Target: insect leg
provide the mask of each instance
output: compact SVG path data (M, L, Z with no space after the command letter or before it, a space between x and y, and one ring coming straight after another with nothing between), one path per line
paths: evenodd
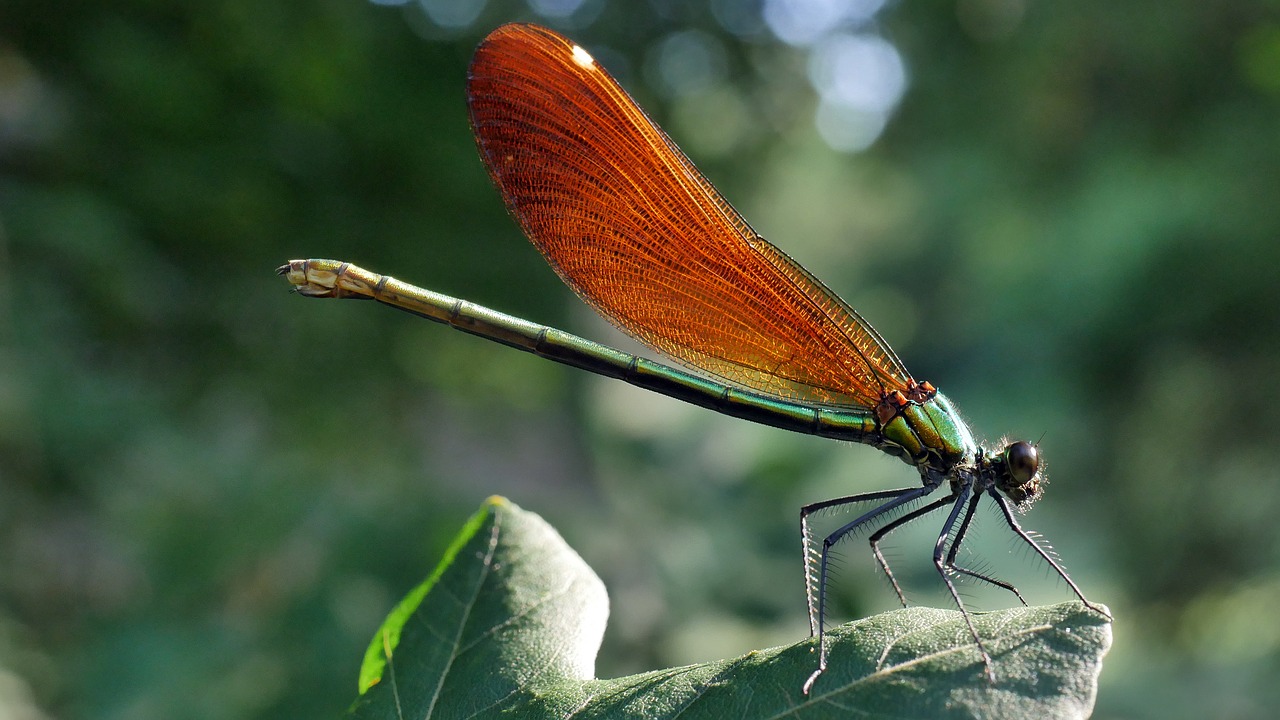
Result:
M986 574L960 566L956 562L956 557L961 545L960 541L966 534L982 497L982 493L975 493L970 500L967 511L956 533L956 541L952 543L946 559L946 567L956 572L1004 589L1014 594L1024 607L1027 603L1017 588L1013 585Z
M819 663L817 669L804 684L804 693L808 693L813 683L825 670L827 662L827 651L825 643L825 609L829 556L832 546L850 532L880 516L932 492L937 486L927 484L922 486L854 495L807 505L801 509L802 540L805 565L806 589L812 636L817 636L819 648ZM818 556L818 571L816 580L813 576L813 541L808 525L808 516L817 511L842 505L868 502L877 500L888 500L846 524L825 538Z
M935 566L962 615L981 656L988 680L993 683L996 681L993 661L976 629L969 613L965 607L949 574L945 563L946 547L961 511L969 501L972 494L972 483L966 483L959 487L953 507L944 524L936 542L933 557ZM958 545L963 539L963 535L958 533L951 544Z
M1090 609L1111 620L1111 614L1104 608L1094 604L1087 600L1079 588L1053 556L1043 548L1021 528L1014 517L1007 500L995 490L991 489L989 493L996 501L1009 528L1028 545L1064 580L1076 596Z

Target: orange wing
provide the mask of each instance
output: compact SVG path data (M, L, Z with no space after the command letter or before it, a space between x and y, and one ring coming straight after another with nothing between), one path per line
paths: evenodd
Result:
M876 406L884 391L906 390L912 379L892 350L865 320L797 263L759 236L604 69L574 42L542 27L514 24L497 28L479 45L470 67L468 93L471 119L479 150L511 213L563 280L597 311L635 339L686 364L738 385L781 398L833 405Z

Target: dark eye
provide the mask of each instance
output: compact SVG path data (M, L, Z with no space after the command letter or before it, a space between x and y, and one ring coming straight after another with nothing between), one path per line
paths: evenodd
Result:
M1004 453L1009 474L1018 485L1025 484L1035 477L1039 469L1039 460L1037 448L1024 440L1010 444Z

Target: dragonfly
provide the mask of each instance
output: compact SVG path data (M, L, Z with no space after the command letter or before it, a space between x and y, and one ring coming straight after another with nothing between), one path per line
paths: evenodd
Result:
M602 317L643 344L689 369L662 363L332 259L293 260L277 270L305 297L371 299L465 332L727 415L782 429L870 445L917 469L919 485L824 500L801 508L801 533L811 637L817 637L818 667L802 686L806 695L827 666L826 609L833 546L857 532L868 531L873 556L904 606L908 602L879 545L890 532L933 512L946 511L931 559L966 623L989 680L995 682L994 662L952 579L960 575L1008 591L1027 604L1014 585L960 563L958 553L982 497L992 498L1005 525L1059 576L1086 607L1109 617L1104 608L1090 603L1053 554L1014 519L1044 493L1044 473L1037 445L1023 440L990 449L978 443L950 400L929 382L915 379L873 326L806 269L759 235L602 66L581 46L552 30L529 24L507 24L491 32L477 47L468 72L469 116L479 153L510 214L563 281ZM844 506L870 508L819 540L810 527L813 515Z

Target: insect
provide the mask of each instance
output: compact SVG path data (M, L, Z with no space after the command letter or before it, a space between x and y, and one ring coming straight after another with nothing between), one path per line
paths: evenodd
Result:
M965 620L989 679L995 680L993 661L955 587L952 572L1021 595L1013 585L958 564L957 554L982 496L993 498L1006 525L1064 580L1080 600L1099 613L1052 555L1035 542L1013 517L1042 495L1042 467L1037 446L1021 440L991 450L978 444L950 401L928 382L915 379L872 326L810 273L756 233L672 141L583 48L557 33L534 25L512 24L495 29L478 46L468 72L469 113L479 152L510 213L563 280L595 310L633 338L697 371L692 373L334 260L294 260L279 269L303 296L369 298L488 339L732 416L784 429L867 444L900 458L919 472L920 485L817 502L800 509L811 635L818 637L818 668L803 685L806 694L826 667L825 612L831 547L854 531L867 528L873 555L905 607L906 600L879 546L895 528L938 510L947 511L932 560ZM872 508L818 541L810 531L810 516L827 508L868 502ZM944 495L911 510L912 504L941 489Z

